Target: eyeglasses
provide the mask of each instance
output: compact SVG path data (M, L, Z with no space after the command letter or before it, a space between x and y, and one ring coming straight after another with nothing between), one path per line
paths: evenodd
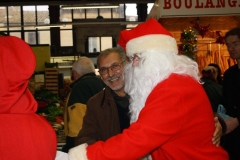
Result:
M109 68L113 71L116 71L120 69L123 62L126 62L124 61L120 62L122 63L115 63L110 66L111 67L104 67L100 68L98 72L101 74L99 75L104 75L108 73Z

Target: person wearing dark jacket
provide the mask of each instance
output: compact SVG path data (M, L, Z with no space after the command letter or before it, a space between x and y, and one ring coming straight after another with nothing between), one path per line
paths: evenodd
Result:
M93 63L90 58L84 57L80 57L73 65L72 69L72 73L74 80L74 82L69 86L73 89L72 90L67 101L67 108L65 108L64 115L64 123L66 139L66 145L64 145L62 151L67 152L70 148L74 147L74 140L80 130L81 130L82 126L83 117L84 117L86 110L86 104L89 99L90 98L94 95L103 90L104 86L102 80L96 76L95 72L95 68Z
M124 90L123 71L124 67L127 62L127 58L123 49L115 47L117 48L113 48L107 49L101 52L98 58L97 63L99 70L99 72L104 82L107 86L106 89L97 94L90 99L87 104L87 109L86 114L84 118L83 126L77 137L75 141L75 145L78 145L84 143L92 144L97 141L100 140L104 141L111 137L120 133L126 128L128 128L130 124L130 118L128 114L129 110L129 97L125 94Z
M216 79L218 84L221 85L223 84L222 72L220 66L219 65L214 63L210 63L209 65L208 63L208 66L212 66L216 68L217 74L217 75Z
M226 109L226 114L232 117L233 118L229 118L225 119L227 126L227 134L225 137L224 147L227 151L231 160L239 160L240 158L240 128L239 124L240 120L240 28L234 28L227 32L225 36L225 40L227 48L231 58L236 60L237 64L234 65L227 69L224 74L223 83L223 105Z
M214 112L217 112L218 106L220 104L222 104L222 86L218 84L216 79L217 75L217 72L215 67L211 66L206 66L202 71L202 75L201 80L203 83L202 85L210 101L212 108Z
M227 130L225 121L224 121L223 117L220 116L222 115L217 114L218 108L222 103L222 98L223 100L222 93L222 87L221 85L217 83L217 76L218 72L216 67L212 66L206 66L202 71L202 75L201 80L203 83L202 85L207 95L212 107L213 113L214 111L215 116L217 116L219 121L220 121L222 128L222 135L225 135ZM221 144L223 144L223 138L221 141Z

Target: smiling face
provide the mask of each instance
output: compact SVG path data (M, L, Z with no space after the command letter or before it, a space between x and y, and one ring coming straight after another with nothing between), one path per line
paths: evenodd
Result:
M124 94L125 96L124 89L124 85L123 74L124 64L126 63L122 63L122 62L118 54L119 53L113 52L106 56L102 57L98 60L99 70L104 69L104 70L107 69L107 73L105 74L101 74L101 77L105 84L108 86L120 96ZM120 64L120 68L116 70L114 68L113 70L113 66L118 65Z

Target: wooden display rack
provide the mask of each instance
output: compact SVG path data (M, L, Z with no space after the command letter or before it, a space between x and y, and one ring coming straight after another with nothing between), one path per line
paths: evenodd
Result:
M57 95L59 94L58 83L58 70L57 65L55 66L51 66L49 67L45 62L45 88L52 92L53 93Z

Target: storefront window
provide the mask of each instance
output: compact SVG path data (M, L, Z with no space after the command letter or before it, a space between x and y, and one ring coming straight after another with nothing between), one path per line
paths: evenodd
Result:
M21 7L19 6L9 6L8 9L8 16L7 16L9 23L9 28L10 26L9 30L21 30Z
M23 6L23 18L24 30L28 30L35 29L34 26L35 24L36 26L36 7L34 6Z

